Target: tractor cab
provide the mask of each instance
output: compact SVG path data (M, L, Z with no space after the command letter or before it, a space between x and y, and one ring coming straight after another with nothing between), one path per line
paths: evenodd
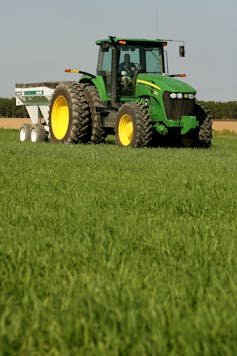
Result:
M167 43L161 40L126 39L120 39L111 37L107 40L100 40L95 43L100 46L97 70L97 74L103 77L105 83L107 94L112 100L117 101L122 97L135 97L136 82L137 76L140 73L155 74L162 74L165 72L164 59L164 52L163 48Z

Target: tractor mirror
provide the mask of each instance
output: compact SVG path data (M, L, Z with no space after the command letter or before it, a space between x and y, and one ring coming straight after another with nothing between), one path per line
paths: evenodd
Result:
M181 57L185 57L185 48L182 44L182 46L179 46L179 56Z

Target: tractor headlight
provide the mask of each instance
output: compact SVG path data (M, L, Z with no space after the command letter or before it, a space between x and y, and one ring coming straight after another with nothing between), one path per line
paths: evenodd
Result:
M183 98L183 94L182 93L178 93L177 95L177 99L182 99Z
M177 94L175 93L170 93L170 98L172 99L176 99L177 98Z
M170 98L173 99L189 99L191 100L195 98L195 94L193 94L189 93L191 94L184 93L186 94L180 93L170 93Z

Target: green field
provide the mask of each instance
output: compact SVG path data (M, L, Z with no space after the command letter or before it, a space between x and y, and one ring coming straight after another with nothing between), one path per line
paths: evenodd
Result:
M0 355L137 355L237 355L237 138L233 136L215 136L212 148L208 150L183 148L121 149L112 144L102 145L64 145L19 143L17 131L0 130Z

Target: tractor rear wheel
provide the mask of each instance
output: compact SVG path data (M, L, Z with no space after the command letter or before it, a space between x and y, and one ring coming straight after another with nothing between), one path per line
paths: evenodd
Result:
M50 104L49 113L49 129L52 142L61 143L85 143L89 141L89 109L84 92L84 84L76 83L60 83L55 90Z
M150 145L152 138L152 123L149 117L147 109L138 103L127 103L123 104L119 110L116 125L115 132L116 142L119 146L126 147L146 147Z
M210 147L212 139L212 121L211 117L208 112L203 106L196 104L195 107L195 117L196 115L198 122L199 120L199 128L197 140L197 144L199 147L206 148Z
M105 133L104 131L100 113L96 111L96 107L98 107L101 103L99 95L97 90L94 86L90 85L89 85L85 87L85 94L88 101L90 110L91 118L91 124L92 128L91 137L91 142L96 144L103 143L105 140Z

